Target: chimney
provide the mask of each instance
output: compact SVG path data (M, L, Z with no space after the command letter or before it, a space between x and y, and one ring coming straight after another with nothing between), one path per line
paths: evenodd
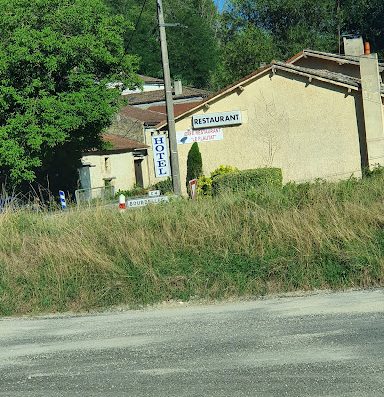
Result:
M364 54L365 49L363 40L361 36L351 35L345 35L347 36L343 36L344 50L344 54L347 56L360 56Z
M369 167L371 169L378 165L384 165L384 119L382 102L381 97L381 78L379 72L378 58L376 54L369 54L360 57L360 69L364 117L366 141L367 146Z
M369 42L365 42L364 45L364 55L370 55L371 53L370 44Z
M179 96L182 95L182 84L181 80L175 80L174 83L174 88L175 96Z

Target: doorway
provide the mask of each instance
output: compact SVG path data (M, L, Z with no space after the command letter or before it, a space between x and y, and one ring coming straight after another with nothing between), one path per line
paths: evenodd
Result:
M134 160L135 175L136 185L136 186L143 187L144 187L143 178L142 164L143 160L142 159L141 159Z

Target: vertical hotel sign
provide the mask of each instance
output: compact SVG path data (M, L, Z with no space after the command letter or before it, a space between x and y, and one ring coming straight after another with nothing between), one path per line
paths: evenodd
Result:
M167 139L166 135L153 135L152 138L152 143L154 159L155 175L157 177L165 177L170 176L169 158L168 154Z

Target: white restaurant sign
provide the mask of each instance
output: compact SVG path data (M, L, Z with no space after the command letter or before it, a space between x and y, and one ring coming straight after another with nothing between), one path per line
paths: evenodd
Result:
M241 111L230 111L232 112L210 113L192 116L192 125L194 129L198 129L212 127L217 127L231 125L237 125L242 123Z
M170 176L169 158L168 153L167 143L167 139L166 135L153 135L152 138L153 154L154 158L155 174L156 177L163 177Z
M197 130L189 129L185 131L180 131L176 133L177 137L177 144L185 144L197 142L199 143L202 142L218 140L223 140L223 129L219 128L213 128L209 129L199 129Z

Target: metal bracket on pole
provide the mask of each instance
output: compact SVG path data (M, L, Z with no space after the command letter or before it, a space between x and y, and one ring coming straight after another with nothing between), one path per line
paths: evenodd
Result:
M159 24L160 27L177 27L188 28L188 26L178 23L162 23L164 24Z

